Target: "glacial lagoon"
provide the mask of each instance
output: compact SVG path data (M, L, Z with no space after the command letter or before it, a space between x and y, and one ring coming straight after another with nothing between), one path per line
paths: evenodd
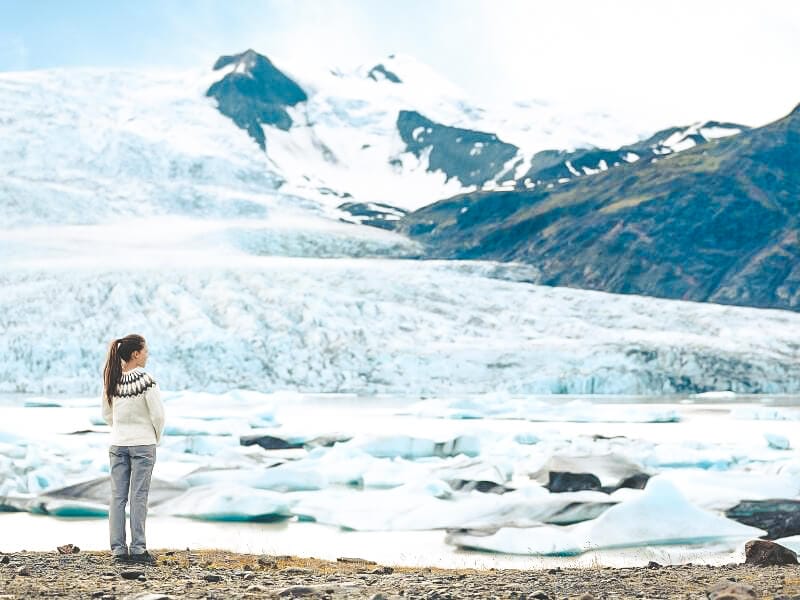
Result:
M516 396L502 393L431 398L278 392L269 394L236 390L221 395L187 391L163 393L170 424L160 446L154 477L161 487L154 494L147 527L150 548L218 547L235 551L322 557L356 556L390 564L485 567L578 566L694 562L727 563L741 560L745 540L759 536L759 530L724 517L724 511L744 500L797 497L800 490L800 465L795 450L800 442L800 397L715 395L656 397L614 396ZM108 428L101 423L97 398L0 396L0 502L9 512L0 513L0 551L46 550L69 541L85 549L106 549L107 535L102 479L107 473ZM604 490L548 492L547 471L571 469L596 474ZM267 436L300 447L268 450L240 440ZM644 489L615 486L634 471L651 476ZM800 543L789 537L783 542L797 550Z

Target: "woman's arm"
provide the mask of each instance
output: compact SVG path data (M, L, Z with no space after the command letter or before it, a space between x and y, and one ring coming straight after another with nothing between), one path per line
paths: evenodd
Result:
M102 416L108 425L113 425L113 410L111 406L108 401L105 390L102 395L101 406Z
M163 432L165 421L165 416L162 402L161 402L159 386L156 383L145 392L145 399L156 436L156 443L159 443Z

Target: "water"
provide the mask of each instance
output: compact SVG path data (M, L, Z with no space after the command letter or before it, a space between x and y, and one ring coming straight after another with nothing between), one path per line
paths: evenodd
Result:
M558 411L576 401L586 402L564 412L564 420L532 421L516 418L450 419L418 415L418 398L364 397L345 395L282 395L264 398L273 403L282 431L301 433L342 433L352 436L403 434L440 439L465 434L478 436L489 454L492 441L523 433L541 438L524 459L530 465L556 451L597 452L610 447L637 462L669 459L669 452L711 460L710 475L718 471L770 475L777 466L793 459L795 453L768 448L764 434L783 435L793 448L800 447L800 433L795 420L759 420L748 412L776 408L786 418L800 417L800 396L710 398L668 397L540 397L530 400L543 401ZM465 568L641 565L653 560L660 563L703 562L721 564L743 560L743 541L699 546L648 546L592 551L573 557L516 556L459 549L445 543L445 531L349 531L333 526L292 519L275 523L217 522L154 515L148 519L148 545L152 548L216 548L246 553L287 554L334 559L341 556L355 556L391 565L422 565ZM49 398L61 407L24 406L34 399L24 396L0 396L0 405L4 416L0 431L11 432L40 447L49 444L57 463L68 473L68 483L97 476L96 467L104 462L108 434L88 422L99 413L95 399ZM61 518L23 513L0 513L0 551L53 550L58 544L73 543L84 549L105 550L108 536L106 519ZM625 408L662 409L678 413L680 422L573 422L582 405L587 412L601 406L601 415ZM222 459L169 451L176 438L163 440L154 476L177 480L182 472ZM198 417L221 409L244 416L253 406L220 406L220 398L200 394L187 410L187 396L166 402L168 417ZM258 448L239 448L238 435L218 437L244 456L261 459L268 453ZM649 472L675 472L683 467L650 465ZM704 490L695 491L697 503L714 502ZM652 456L637 455L644 447L652 449ZM737 492L746 496L758 490L743 489ZM263 399L253 398L254 404L263 409ZM44 465L54 462L46 455L40 458ZM91 428L94 433L70 435ZM491 398L481 397L481 402L493 403ZM686 470L706 472L687 465Z

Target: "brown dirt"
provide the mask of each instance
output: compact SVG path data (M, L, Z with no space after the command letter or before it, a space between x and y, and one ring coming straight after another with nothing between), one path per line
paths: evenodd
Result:
M156 566L120 565L112 563L107 552L86 552L70 555L51 553L19 552L0 556L0 600L39 598L79 598L156 600L160 598L322 598L334 600L349 598L442 600L460 598L487 598L557 600L582 597L600 599L645 598L705 599L707 590L719 580L730 579L752 586L758 598L800 598L800 567L755 567L740 565L717 567L691 565L627 569L604 568L525 570L506 569L488 570L386 567L358 559L341 559L335 562L284 556L248 555L213 550L181 551L162 550L153 552L158 558ZM134 570L144 572L143 580L123 579L122 572Z

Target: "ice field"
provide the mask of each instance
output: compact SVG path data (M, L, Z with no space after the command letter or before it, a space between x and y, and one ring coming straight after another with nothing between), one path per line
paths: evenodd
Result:
M615 561L638 548L640 556L662 560L725 560L762 531L725 518L721 513L744 499L791 498L800 493L800 462L796 457L800 404L795 397L554 398L492 394L446 399L404 399L396 396L316 395L235 391L221 394L174 392L164 394L169 426L159 449L151 496L151 530L164 523L169 545L183 547L182 536L194 542L210 521L218 523L213 543L243 551L268 548L310 555L335 554L337 548L371 549L368 533L384 532L387 546L376 553L395 563L415 560L408 543L390 553L391 539L428 540L419 556L439 564L463 564L487 558L474 550L538 557L583 557L611 550ZM107 515L108 428L101 424L96 398L3 396L0 435L0 504L6 510L28 511L39 519L81 523ZM593 473L605 489L553 493L546 488L548 471ZM636 472L651 476L644 490L613 486ZM3 540L3 551L32 544L23 537ZM468 403L472 413L456 415L441 407ZM275 449L241 443L252 438L267 440ZM83 542L103 549L105 534ZM515 405L513 413L496 412L495 408ZM0 515L7 522L21 518L11 513ZM288 542L294 527L300 537ZM307 534L312 526L325 534Z

